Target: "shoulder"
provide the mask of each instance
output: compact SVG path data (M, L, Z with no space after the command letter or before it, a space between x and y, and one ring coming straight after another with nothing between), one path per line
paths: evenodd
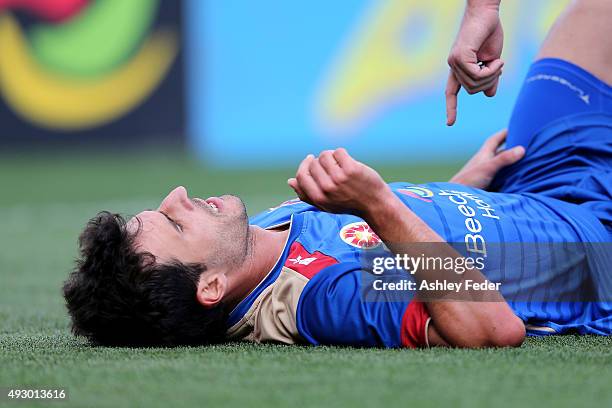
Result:
M414 347L424 345L426 325L429 318L424 306L420 303L406 299L399 301L395 299L386 299L384 293L374 301L363 298L367 289L364 282L370 282L362 276L367 273L358 262L346 262L327 267L315 276L305 285L297 305L296 316L297 328L302 338L311 344L346 345L360 347Z

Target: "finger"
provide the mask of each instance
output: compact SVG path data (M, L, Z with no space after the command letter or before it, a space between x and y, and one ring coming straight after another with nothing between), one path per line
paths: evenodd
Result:
M484 91L484 94L488 97L492 97L496 95L499 83L500 77L497 77L492 87Z
M321 153L319 157L319 162L323 168L331 178L334 183L338 183L343 181L343 172L341 168L333 155L333 151L328 150Z
M476 94L480 92L485 91L492 88L498 80L500 78L498 77L494 78L492 78L486 82L484 82L472 88L469 92L471 94Z
M515 147L504 151L496 155L493 161L497 169L505 167L515 163L524 157L525 153L524 147L520 146Z
M310 173L313 179L316 183L319 189L325 194L329 193L333 190L335 186L334 182L326 171L320 163L319 159L314 159L310 166Z
M494 155L500 145L505 142L508 133L507 129L503 129L488 138L483 145L482 150L486 151Z
M447 126L452 126L456 122L457 110L457 95L461 87L459 82L453 72L454 71L450 71L445 92L446 104Z
M298 174L302 173L307 172L311 161L315 158L313 154L308 154L302 161L298 167L297 171L296 172L296 179Z
M314 156L310 155L301 163L296 176L297 184L302 193L304 200L313 204L320 202L325 197L312 176L310 171L311 165L314 160Z
M454 73L455 77L460 84L462 86L467 90L469 90L477 86L477 82L473 80L473 79L469 77L465 70L458 66L456 66L453 70L453 75Z
M489 79L493 77L499 76L500 71L503 67L504 63L501 59L498 59L488 62L483 65L476 63L459 63L457 67L465 72L469 78L473 80L476 83L480 81Z
M314 155L309 154L300 164L297 169L295 178L292 179L296 181L294 185L289 184L291 185L299 196L301 193L301 197L304 201L308 201L305 193L300 183L304 176L309 173L310 162L314 159Z
M454 72L461 85L462 85L469 94L475 94L479 92L489 88L493 86L494 82L498 79L500 74L495 75L491 77L484 77L480 79L476 80L469 77L467 73L460 68L457 68Z
M332 154L334 158L341 168L345 170L355 165L356 160L352 158L344 148L339 148L334 150Z
M296 178L289 178L287 181L288 185L294 190L298 197L299 198L303 201L304 201L304 195L302 191L299 187L299 185Z
M320 153L318 158L321 165L325 170L329 173L340 168L338 163L335 158L332 150L327 150Z

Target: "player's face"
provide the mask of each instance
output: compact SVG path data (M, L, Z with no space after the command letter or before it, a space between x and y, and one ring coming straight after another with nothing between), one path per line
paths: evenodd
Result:
M128 224L128 230L137 231L139 219L142 226L135 239L136 250L154 254L158 263L165 263L175 260L185 263L204 263L210 266L214 264L230 267L241 264L247 255L249 232L248 220L244 204L238 197L227 195L205 199L189 198L185 187L178 187L167 195L157 210L146 210L135 216Z

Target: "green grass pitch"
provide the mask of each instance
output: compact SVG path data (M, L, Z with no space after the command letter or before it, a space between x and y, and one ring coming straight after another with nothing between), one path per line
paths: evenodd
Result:
M162 195L178 184L186 185L192 194L206 197L232 191L243 197L251 214L293 196L284 183L292 170L230 171L211 171L179 156L164 157L160 155L106 159L102 157L0 157L0 387L66 388L70 400L51 404L58 407L121 406L163 407L176 406L220 407L286 406L299 407L408 407L587 406L612 407L612 339L574 336L530 339L521 348L493 350L395 350L238 344L196 348L156 349L94 348L71 336L59 289L76 255L76 237L87 219L102 209L128 213L157 206ZM383 175L389 181L437 181L447 179L458 166L383 167ZM33 404L8 402L0 398L0 406L27 406Z

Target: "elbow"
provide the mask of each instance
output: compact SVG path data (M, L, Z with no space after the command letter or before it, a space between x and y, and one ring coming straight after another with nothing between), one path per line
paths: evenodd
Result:
M448 330L438 332L445 341L445 344L455 347L466 348L520 347L524 341L526 334L525 326L522 320L513 313L513 312L507 305L498 302L490 304L488 310L478 303L478 307L487 311L476 318L473 316L460 321L459 325L454 326L457 330L454 331ZM466 313L460 316L466 317Z
M523 323L519 318L512 314L511 316L506 316L496 319L493 324L482 325L479 330L471 332L469 337L462 339L463 341L456 342L455 346L461 347L474 348L514 347L520 347L524 341L526 333L525 327Z
M492 347L520 347L524 341L526 334L525 326L521 319L514 315L510 316L510 317L502 319L492 327L488 336L487 346Z

